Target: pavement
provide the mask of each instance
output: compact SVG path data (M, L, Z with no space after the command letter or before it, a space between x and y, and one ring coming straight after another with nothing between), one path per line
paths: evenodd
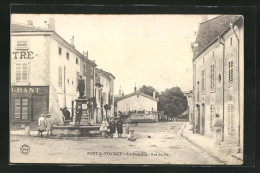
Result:
M190 142L202 150L207 152L214 157L219 160L229 165L239 165L243 164L243 154L241 153L237 154L237 147L233 145L221 143L221 145L216 145L215 143L215 139L212 137L205 136L200 134L194 134L192 131L192 126L189 122L185 122L182 126L180 131L177 133L182 136Z
M180 133L184 131L184 122L161 122L159 123L141 123L136 126L131 124L129 129L133 130L137 140L133 142L127 140L127 134L123 134L123 138L118 138L116 134L114 138L86 137L81 137L77 138L73 137L60 137L56 136L47 138L45 132L43 138L37 136L37 132L32 131L30 137L24 137L24 131L11 131L10 140L10 163L54 163L79 164L171 164L194 165L224 165L225 163L216 157L204 150L196 146L189 141L182 137Z

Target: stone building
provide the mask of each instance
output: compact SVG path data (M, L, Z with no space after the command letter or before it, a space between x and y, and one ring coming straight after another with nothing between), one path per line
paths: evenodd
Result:
M243 105L244 97L244 24L242 16L234 15L223 15L200 23L196 41L192 43L193 57L193 87L194 95L193 99L194 115L195 120L193 124L194 133L198 133L213 137L214 131L213 123L214 123L215 114L219 114L222 120L224 125L222 129L222 141L236 145L243 148L243 132L244 128L243 124L244 114L244 103Z
M40 28L33 25L32 21L29 21L27 25L23 24L13 23L11 25L11 65L10 116L11 128L17 125L25 124L36 125L40 115L50 112L54 123L62 121L62 115L60 108L68 107L69 109L73 107L74 101L78 96L77 85L78 77L83 75L84 61L83 62L84 56L74 47L74 38L72 38L70 44L55 32L55 23L53 18L49 20L48 28Z

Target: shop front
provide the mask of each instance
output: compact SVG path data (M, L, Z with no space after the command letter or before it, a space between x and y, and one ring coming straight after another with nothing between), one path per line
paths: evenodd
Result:
M22 124L28 125L32 123L37 124L37 121L41 114L47 115L46 114L48 113L49 109L49 87L47 86L11 86L10 110L10 116L11 128L13 124L14 125L18 125L18 126Z

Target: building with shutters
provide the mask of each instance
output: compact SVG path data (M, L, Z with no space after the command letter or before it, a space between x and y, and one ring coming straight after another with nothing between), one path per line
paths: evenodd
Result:
M101 123L103 119L103 118L107 117L106 118L114 117L114 85L115 75L114 77L111 73L98 68L96 68L95 71L95 90L94 92L96 100L97 106L95 112L97 119L97 123Z
M197 32L196 41L192 43L193 59L193 112L194 118L193 125L194 133L199 133L203 135L211 136L213 141L214 131L214 122L215 114L219 114L222 120L224 125L222 129L222 141L225 143L230 143L243 149L244 112L243 114L244 106L244 36L244 20L242 16L234 15L224 15L208 20L206 16L202 17L207 20L200 22L198 33Z
M74 47L74 38L71 39L71 43L69 43L56 33L54 19L49 20L48 28L41 28L34 26L30 20L27 25L16 23L11 23L11 71L10 102L10 116L11 128L15 128L22 124L27 124L36 125L38 119L41 114L46 114L50 112L54 123L62 122L62 115L60 108L68 107L69 111L73 113L72 109L75 99L78 98L77 83L79 76L83 76L84 68L86 65L84 62L84 56ZM86 83L90 83L88 80Z

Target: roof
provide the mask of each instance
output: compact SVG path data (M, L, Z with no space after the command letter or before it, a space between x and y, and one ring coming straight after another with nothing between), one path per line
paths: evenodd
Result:
M135 95L140 95L150 99L158 102L158 99L151 96L143 93L139 91L135 91L137 92L134 92L130 94L123 96L122 96L116 99L118 100L115 101L119 101L127 98Z
M108 78L109 78L109 80L111 75L115 80L115 76L109 72L105 71L102 69L96 68L96 71L102 73L102 75L103 75Z
M60 39L63 45L63 46L67 47L67 49L73 52L78 56L81 58L83 58L83 56L75 47L70 44L63 38L53 30L52 30L45 28L38 27L31 25L27 25L19 23L12 23L11 26L11 32L51 32L49 33L53 35L52 36L58 43Z
M38 32L53 31L45 28L37 27L36 27L32 25L28 25L16 23L12 23L11 26L11 32L36 32L34 31Z
M195 43L198 43L198 47L194 48L193 51L193 59L194 59L203 52L205 48L209 45L222 33L229 28L230 24L230 22L235 22L242 16L236 15L223 15L201 23L200 24L198 32Z

